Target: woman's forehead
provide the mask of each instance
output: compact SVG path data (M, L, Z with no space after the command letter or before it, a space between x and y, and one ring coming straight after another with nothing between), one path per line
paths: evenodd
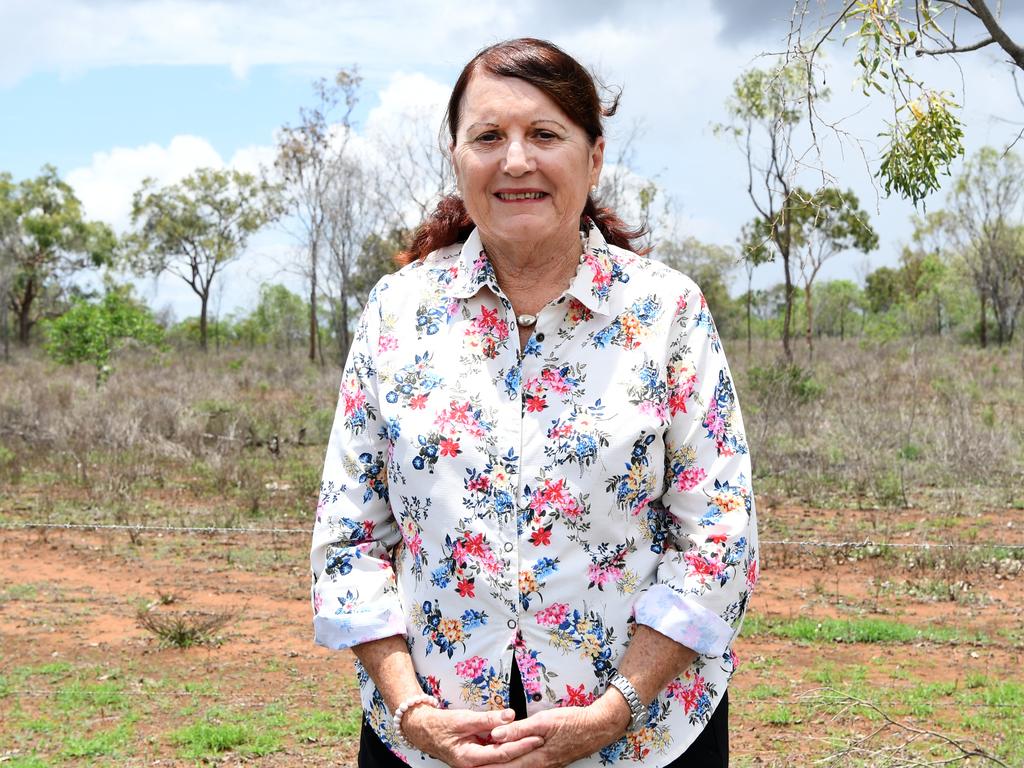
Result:
M529 122L549 120L558 122L568 126L571 122L563 110L542 90L528 82L519 78L500 76L485 72L476 72L470 80L460 103L460 127L465 129L476 123L500 124L510 119L525 119Z

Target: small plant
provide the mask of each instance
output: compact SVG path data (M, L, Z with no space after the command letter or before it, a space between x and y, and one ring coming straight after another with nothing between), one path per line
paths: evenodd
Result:
M758 400L767 403L777 403L780 399L796 404L805 405L820 399L825 392L825 386L814 379L812 372L795 364L776 364L768 366L753 366L748 370L750 388L755 394Z
M137 621L142 628L156 636L164 647L188 648L198 645L216 645L219 641L217 632L236 618L233 612L221 612L210 614L200 614L184 612L162 613L147 607L137 611Z

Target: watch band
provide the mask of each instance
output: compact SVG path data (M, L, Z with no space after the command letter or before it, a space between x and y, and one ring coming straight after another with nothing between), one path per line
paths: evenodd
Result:
M641 701L634 687L630 681L616 670L612 670L608 680L608 685L613 686L620 691L629 707L631 712L631 720L628 730L635 731L646 725L648 712L646 708Z

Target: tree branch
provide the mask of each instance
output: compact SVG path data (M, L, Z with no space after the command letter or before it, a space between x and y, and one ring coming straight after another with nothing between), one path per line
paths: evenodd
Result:
M980 49L996 42L994 38L988 37L970 45L964 46L953 46L945 48L934 49L920 48L915 49L915 55L920 57L925 55L934 56L968 52Z
M1014 42L1002 28L989 9L985 0L967 0L975 14L998 45L1009 55L1016 66L1024 71L1024 48Z

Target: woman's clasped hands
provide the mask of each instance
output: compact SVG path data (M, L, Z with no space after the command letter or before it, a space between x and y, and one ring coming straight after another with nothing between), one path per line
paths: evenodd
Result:
M412 709L403 717L402 730L407 740L416 748L443 761L454 768L560 768L590 754L613 742L623 734L629 721L628 706L604 695L589 706L546 710L515 722L512 709L481 712L466 710L446 710L423 706Z

